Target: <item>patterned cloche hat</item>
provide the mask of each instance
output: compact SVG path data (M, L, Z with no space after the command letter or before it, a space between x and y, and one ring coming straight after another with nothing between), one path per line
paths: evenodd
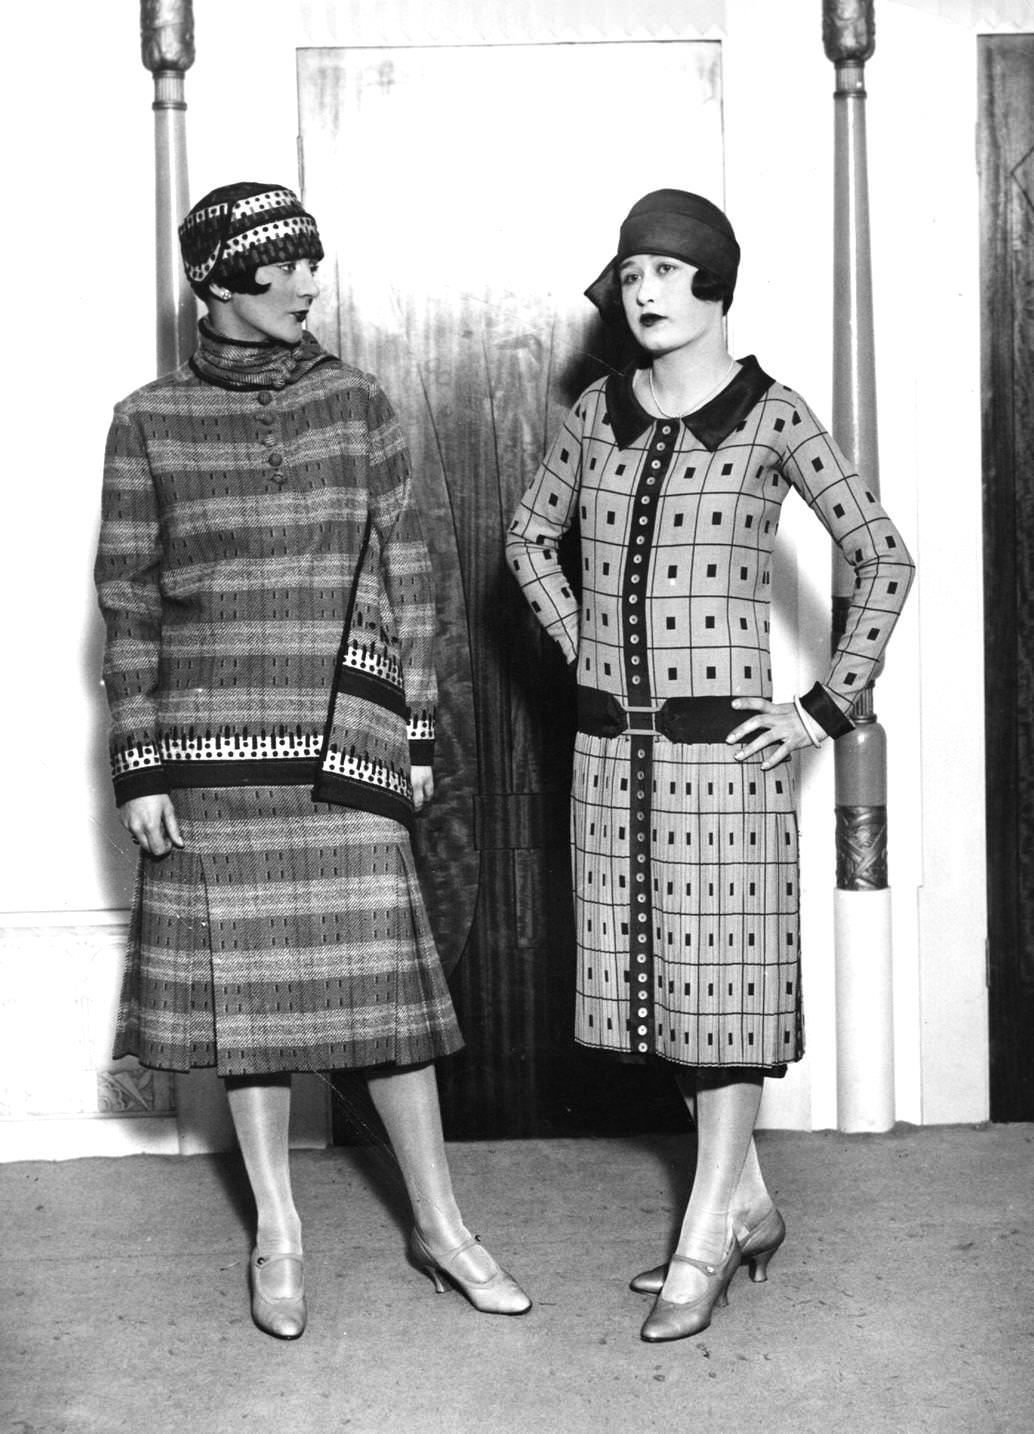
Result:
M286 187L249 182L242 182L214 189L194 205L178 229L186 276L194 283L203 284L210 280L227 281L252 275L257 267L294 259L322 259L324 252L314 218L305 211L296 195Z

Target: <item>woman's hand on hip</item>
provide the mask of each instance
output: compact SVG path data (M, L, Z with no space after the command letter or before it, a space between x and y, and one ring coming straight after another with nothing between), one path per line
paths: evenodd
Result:
M731 705L738 710L751 711L756 714L737 726L726 738L728 745L738 742L746 744L734 756L739 761L772 748L761 763L762 770L769 770L788 759L794 751L812 744L793 703L775 703L759 697L734 698Z
M430 801L433 795L434 787L433 769L429 766L411 766L411 780L414 810L420 811L424 805Z
M155 857L165 856L174 848L184 847L175 810L168 794L157 794L130 799L118 808L120 820L143 852Z

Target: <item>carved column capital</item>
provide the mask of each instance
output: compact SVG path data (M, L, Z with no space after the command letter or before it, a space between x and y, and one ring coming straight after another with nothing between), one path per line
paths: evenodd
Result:
M160 72L176 71L183 73L192 66L195 57L192 0L140 0L142 62L155 76Z
M823 40L826 57L836 65L862 65L871 58L875 48L874 0L823 0Z

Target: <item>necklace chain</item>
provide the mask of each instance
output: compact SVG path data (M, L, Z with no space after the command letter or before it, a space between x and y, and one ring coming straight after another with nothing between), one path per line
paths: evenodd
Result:
M692 406L679 409L674 413L670 413L661 405L655 389L652 364L647 370L648 385L653 403L662 417L672 419L679 417L683 414L697 411L713 398L726 384L736 367L736 360L731 358L727 367L723 372L716 384L705 394L694 402Z

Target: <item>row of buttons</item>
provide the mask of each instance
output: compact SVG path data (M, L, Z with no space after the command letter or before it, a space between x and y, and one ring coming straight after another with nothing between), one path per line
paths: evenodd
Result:
M632 793L631 818L634 875L633 888L634 965L632 999L638 1023L635 1027L637 1052L644 1054L650 1050L649 1038L651 1019L652 977L650 954L650 900L649 895L650 873L649 848L650 808L648 798L652 769L652 751L640 738L633 751L635 786Z
M274 395L266 390L260 390L257 397L262 410L257 417L264 430L260 435L260 441L267 450L266 464L272 469L271 479L280 486L286 482L287 474L282 469L284 458L277 435L272 431L277 422L277 416L270 408Z
M632 611L640 601L638 589L642 579L642 566L652 539L654 524L654 513L651 505L655 490L669 467L674 450L674 424L659 424L657 441L653 444L654 457L650 459L635 500L631 561L626 572L624 599L624 618L629 648L639 648L641 634L633 630L638 624L638 614ZM648 697L649 678L640 671L643 661L638 651L633 651L626 656L626 673L629 689L638 701Z
M633 920L632 1027L636 1052L646 1055L651 1048L653 977L651 953L650 857L649 850L651 817L649 796L652 780L652 751L647 738L639 737L632 752L634 764L630 822L632 841L633 888L632 909ZM641 671L644 660L639 650L647 639L641 628L640 602L643 573L655 526L654 496L672 460L675 426L664 422L658 426L656 439L635 499L630 561L626 569L623 597L624 629L627 635L626 674L630 694L637 703L649 699L649 676Z

